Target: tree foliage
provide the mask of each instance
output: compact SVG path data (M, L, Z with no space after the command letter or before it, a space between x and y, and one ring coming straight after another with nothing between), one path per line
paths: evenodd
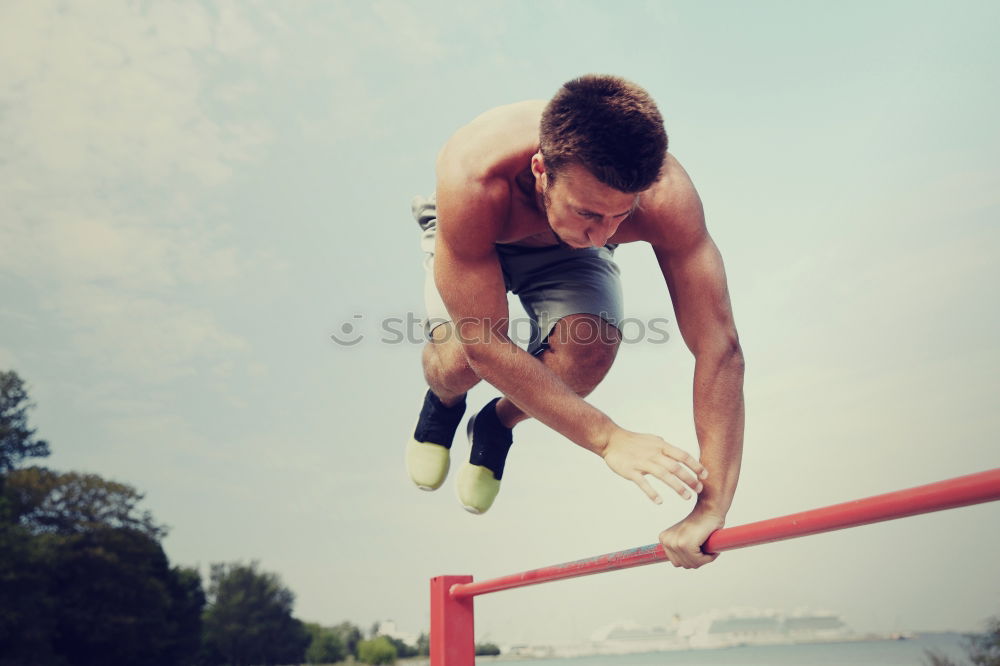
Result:
M420 651L415 646L411 646L401 639L390 636L385 636L395 648L397 657L403 659L418 656Z
M208 593L209 606L204 618L204 640L208 647L219 655L231 666L264 665L302 662L312 638L303 623L292 616L294 594L283 585L276 574L259 571L257 562L247 565L240 563L212 565Z
M55 543L51 586L57 591L57 618L53 644L57 653L65 655L72 664L79 666L122 664L173 665L197 649L197 637L200 632L200 581L171 568L159 543L145 533L123 528L104 528L67 536L49 536L45 538Z
M965 646L966 652L970 662L975 666L1000 666L1000 615L989 619L986 623L986 632L966 637ZM928 666L959 666L953 659L936 650L924 650L925 662Z
M430 650L430 643L428 633L421 633L418 638L415 646L418 654L418 656L429 656Z
M369 640L364 640L359 643L357 656L358 660L364 663L376 665L394 664L397 658L396 648L387 636L378 636Z
M199 646L204 596L197 571L171 568L159 542L165 530L137 506L143 497L132 487L91 474L61 473L40 467L18 468L23 459L48 455L48 444L35 438L27 423L28 395L20 378L14 372L0 372L0 613L0 665L73 666L142 664L146 666L175 666L192 663Z
M260 572L256 564L213 564L207 594L198 570L171 566L159 542L167 532L141 505L144 496L132 486L93 474L56 471L39 466L21 467L25 460L49 455L48 443L37 438L26 417L33 406L23 381L13 371L0 371L0 666L191 666L195 664L236 666L334 662L354 657L371 664L393 664L398 657L428 653L427 636L423 635L415 648L385 635L363 642L361 628L347 621L330 628L304 624L292 616L294 597L275 574Z
M1000 666L1000 616L990 618L987 622L987 629L985 633L972 637L969 642L968 650L969 658L975 666Z
M192 659L200 641L203 598L198 574L170 567L158 541L139 531L108 527L70 535L49 534L34 535L18 526L8 524L0 528L3 610L0 616L0 643L6 645L0 663L70 664L74 666L144 664L151 666L171 666ZM19 543L10 538L18 534Z
M13 471L7 476L6 491L12 513L19 523L34 533L80 534L98 529L124 529L136 531L157 540L166 535L166 528L156 524L150 512L138 510L138 506L144 496L131 486L102 478L96 474L60 473L41 467L30 467Z
M328 664L344 660L348 654L343 643L338 635L334 630L312 623L307 623L305 626L311 637L311 642L306 651L305 660L307 664Z
M477 643L474 648L476 656L498 656L501 652L498 646L492 643Z
M0 666L12 666L26 664L53 664L59 663L51 647L56 600L49 590L52 567L49 554L41 541L27 530L6 520L0 520L0 613Z
M24 382L15 371L0 371L0 476L19 465L21 461L27 458L48 456L50 452L47 442L35 438L35 431L28 426L27 413L34 405L30 401Z
M347 654L357 656L358 645L363 637L359 626L345 621L331 628L331 629L343 644Z
M197 569L176 566L171 569L171 575L166 586L172 602L172 612L168 620L168 630L175 638L173 651L178 657L177 664L191 664L201 649L202 635L202 617L206 603L206 597L202 584L201 576Z

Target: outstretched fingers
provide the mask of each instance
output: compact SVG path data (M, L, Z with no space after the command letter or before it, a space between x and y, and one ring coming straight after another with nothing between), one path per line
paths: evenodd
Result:
M631 480L648 496L651 501L658 505L662 503L662 498L659 494L653 487L642 473L636 473Z
M684 499L690 499L693 494L700 493L703 489L703 485L692 472L675 461L669 461L664 464L649 463L636 473L632 479L655 503L659 504L663 501L653 488L646 477L651 476L662 482Z
M695 493L700 493L703 489L702 479L707 477L707 471L698 460L689 454L668 444L664 444L663 457L648 472L668 485L685 499L689 498L688 488Z
M704 466L692 455L668 443L658 436L619 430L609 441L601 455L610 468L621 476L633 482L655 503L662 504L662 498L646 476L653 477L664 483L684 499L690 499L693 493L701 493L704 488L702 481L708 473Z
M665 442L663 448L663 454L667 457L685 466L695 474L701 480L708 478L708 470L703 466L699 460L689 453L677 447Z
M685 499L690 499L692 490L696 493L701 491L701 484L693 476L690 472L685 473L690 480L684 477L680 465L676 463L666 465L650 464L643 470L643 474L651 476L658 479L672 489L680 496Z

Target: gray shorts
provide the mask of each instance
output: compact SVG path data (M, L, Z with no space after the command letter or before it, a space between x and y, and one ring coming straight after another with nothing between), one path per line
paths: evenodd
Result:
M497 244L497 250L507 291L518 296L529 318L524 328L512 316L510 336L516 341L522 342L529 353L536 354L545 349L547 339L556 323L568 315L583 313L596 315L617 326L624 316L620 272L613 258L613 246L577 249L556 246L536 248ZM451 320L434 282L433 271L436 231L436 202L433 195L429 198L418 196L412 200L412 213L422 230L421 247L425 254L424 264L425 274L424 295L426 311L424 326L427 336L437 326Z

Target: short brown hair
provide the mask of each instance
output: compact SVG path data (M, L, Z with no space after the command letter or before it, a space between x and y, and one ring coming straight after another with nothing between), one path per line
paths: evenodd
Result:
M575 162L585 167L601 182L620 191L629 193L640 192L648 188L659 178L667 149L668 141L661 114L651 96L638 85L616 76L591 74L574 79L564 84L547 105L542 116L540 130L540 148L550 179L564 166Z

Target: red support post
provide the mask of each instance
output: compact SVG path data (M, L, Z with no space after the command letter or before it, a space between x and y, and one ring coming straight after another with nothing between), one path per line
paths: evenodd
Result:
M472 583L473 576L439 576L431 579L430 666L474 666L475 661L474 634L474 609L472 597L456 598L451 595L452 585Z

